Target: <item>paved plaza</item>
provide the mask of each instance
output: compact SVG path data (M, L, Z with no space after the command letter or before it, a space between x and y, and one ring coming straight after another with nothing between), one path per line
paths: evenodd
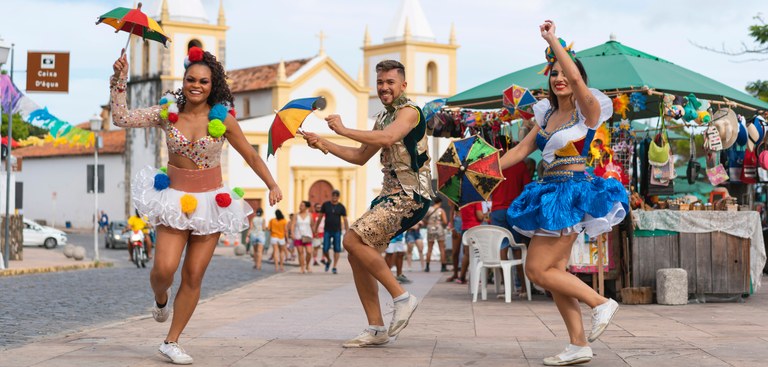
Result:
M316 267L314 274L302 275L292 266L287 272L273 275L269 265L265 266L268 276L207 299L200 304L180 342L200 366L540 366L542 358L560 352L567 342L565 328L552 301L543 295L535 296L532 302L517 298L507 305L490 290L488 300L472 303L466 286L445 282L448 273L407 272L413 283L407 288L422 300L408 327L386 347L363 349L343 349L340 343L361 331L367 325L355 292L350 269L344 260L338 276L322 272L322 267ZM592 347L596 357L588 366L761 366L768 360L768 296L760 292L740 302L692 304L684 306L622 305L614 323ZM147 290L145 314L91 326L84 331L64 332L35 339L23 345L0 350L0 367L28 366L169 366L156 350L170 325L156 323L150 315L151 296ZM387 311L390 298L382 292L382 307ZM585 325L590 326L587 311L584 307ZM232 272L254 271L237 267Z

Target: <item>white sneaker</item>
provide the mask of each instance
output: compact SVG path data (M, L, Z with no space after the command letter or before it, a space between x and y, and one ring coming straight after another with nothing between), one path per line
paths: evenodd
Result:
M348 340L341 345L345 348L359 348L371 346L375 346L387 344L389 342L389 338L385 331L377 331L369 329L366 329L353 339Z
M564 351L557 355L552 357L543 358L543 364L549 366L563 366L584 363L591 361L593 354L591 349L589 346L581 347L575 345L569 344Z
M166 343L165 342L160 344L159 350L161 354L167 358L174 364L193 364L193 358L186 353L176 342L172 342Z
M608 301L594 308L592 312L592 330L587 340L591 343L598 339L605 330L609 324L619 307L618 303L612 299L609 299Z
M388 332L389 337L397 336L407 325L413 313L416 309L418 305L418 300L414 295L410 295L408 300L394 303L394 311Z
M156 301L153 300L152 315L154 319L158 322L165 322L168 318L171 312L170 302L171 294L171 290L169 287L166 292L167 297L166 304L163 308L159 308Z

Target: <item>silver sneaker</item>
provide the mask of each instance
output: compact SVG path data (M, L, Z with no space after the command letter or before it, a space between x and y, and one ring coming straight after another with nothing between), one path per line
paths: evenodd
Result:
M608 326L619 307L618 303L612 299L610 299L605 303L594 308L592 312L592 328L588 340L591 343L598 339Z
M397 336L407 325L413 313L416 309L418 305L418 300L413 294L407 300L394 303L394 311L388 332L389 337Z
M152 315L154 319L158 322L165 322L170 315L171 311L170 303L171 295L171 290L169 287L166 292L167 298L166 304L163 308L159 308L156 301L153 300Z
M383 345L389 343L389 338L385 331L375 331L370 329L366 329L357 336L355 338L345 341L342 346L345 348L358 348Z
M159 350L161 354L167 358L174 364L180 364L184 365L193 363L193 358L186 353L176 342L171 342L167 343L161 343Z
M543 358L543 364L547 366L564 366L585 363L591 361L593 354L591 349L589 346L581 347L569 344L564 351L557 355L552 357Z

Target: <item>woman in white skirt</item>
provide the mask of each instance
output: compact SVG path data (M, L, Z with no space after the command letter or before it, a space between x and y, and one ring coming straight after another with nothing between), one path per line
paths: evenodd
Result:
M226 81L224 68L213 55L196 47L191 47L184 63L185 70L182 88L174 93L167 93L156 106L128 111L126 101L128 63L125 54L116 60L110 85L112 117L115 126L130 128L159 127L165 136L168 149L168 168L145 167L131 182L132 199L137 210L157 228L157 241L154 264L149 278L154 295L152 314L157 322L165 322L171 314L171 287L175 273L182 259L182 253L186 252L182 267L181 282L173 304L173 316L168 334L158 350L174 364L191 364L194 360L176 343L196 308L204 275L221 233L240 233L249 227L247 216L253 211L242 198L243 192L240 188L229 189L223 185L220 164L221 150L225 140L238 152L269 189L269 204L273 205L281 200L282 194L264 162L246 139L234 116L233 99Z

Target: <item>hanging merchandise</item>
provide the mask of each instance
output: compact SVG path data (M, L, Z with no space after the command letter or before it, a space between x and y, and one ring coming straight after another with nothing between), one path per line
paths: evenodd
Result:
M708 150L715 151L719 151L723 150L723 146L721 136L720 138L720 133L715 126L711 125L705 130L704 148Z
M746 123L745 118L741 115L736 116L738 117L739 131L737 136L736 143L737 145L742 147L746 145L748 141L748 135L746 127Z
M725 170L724 166L718 161L719 153L711 151L707 153L707 160L706 158L707 166L706 172L709 180L712 185L716 186L728 180L728 175Z
M529 90L523 87L513 84L512 86L504 90L502 94L502 105L506 108L516 117L522 118L528 120L533 118L534 116L532 108L537 101L536 99Z
M710 124L710 129L713 125L716 128L722 143L722 149L729 149L736 141L739 133L738 120L737 116L733 110L726 108L716 111Z
M763 139L765 134L763 125L761 119L755 116L746 128L747 132L747 149L752 150L761 143Z
M638 112L646 110L646 105L647 97L643 94L639 92L630 93L629 102L632 108L633 112Z
M626 94L622 93L612 99L613 103L614 114L622 116L622 119L626 119L626 114L629 109L630 99Z
M660 118L660 131L650 143L648 154L649 165L658 167L666 165L668 163L670 155L670 150L665 122L665 118Z
M744 158L746 149L743 147L735 147L735 146L727 150L727 160L728 168L727 168L730 179L730 182L740 182L741 175L744 163Z
M757 158L754 151L747 149L744 154L743 166L742 169L740 179L741 182L747 184L752 184L757 183Z
M701 165L696 161L695 154L696 150L693 131L689 136L689 160L686 171L686 176L688 184L694 184L696 181L701 170Z

